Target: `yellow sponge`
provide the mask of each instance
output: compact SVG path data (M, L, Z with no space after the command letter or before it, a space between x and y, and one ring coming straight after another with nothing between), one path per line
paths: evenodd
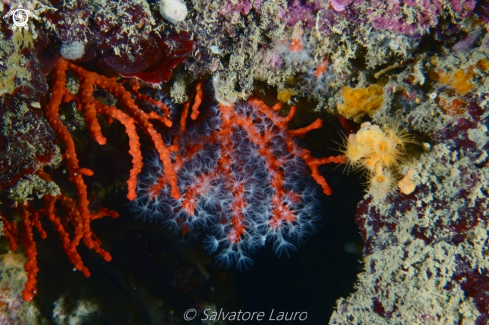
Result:
M343 100L343 103L337 105L338 113L347 118L355 118L367 113L371 115L381 107L383 102L383 87L379 85L373 85L366 88L359 88L353 89L347 86L342 88L341 92L341 96Z

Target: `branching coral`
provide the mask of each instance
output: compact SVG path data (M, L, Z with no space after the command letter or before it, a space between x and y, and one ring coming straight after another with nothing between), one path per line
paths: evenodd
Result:
M156 162L152 162L147 174L140 179L138 197L134 202L133 210L145 218L163 220L186 233L210 228L207 244L211 251L219 251L218 260L225 264L236 263L241 266L251 261L247 253L269 242L273 242L275 251L279 253L294 248L294 244L312 230L315 219L315 188L306 178L308 167L314 180L322 187L323 193L329 195L333 192L319 171L319 165L344 162L345 157L339 156L316 158L306 149L299 147L293 139L322 126L320 118L308 126L292 131L287 126L297 110L293 106L288 115L282 118L275 112L281 108L281 103L270 107L256 97L251 97L245 102L239 102L231 106L220 104L207 108L203 118L191 123L185 119L190 105L185 103L180 122L180 134L172 140L176 172L178 176L178 183L182 196L180 200L171 199L167 178L163 172L167 169ZM196 120L193 113L190 120Z
M139 137L136 131L136 124L140 126L152 140L163 164L168 167L166 173L172 188L172 194L176 199L180 196L176 184L176 178L171 169L170 152L165 145L161 136L154 128L150 120L158 120L169 127L173 124L168 118L170 109L163 103L137 93L138 87L137 83L132 84L132 90L138 98L148 101L161 109L165 115L159 115L155 112L146 113L138 107L128 91L113 78L109 78L90 72L61 58L57 63L54 71L55 81L51 98L46 107L45 113L49 123L63 141L66 149L65 156L67 160L70 173L70 179L76 183L83 183L81 176L84 170L78 166L74 143L66 127L62 125L59 115L59 108L62 102L74 101L78 109L82 111L92 138L102 145L106 143L106 139L101 132L101 127L96 117L97 113L106 116L109 121L115 119L125 126L128 136L133 165L128 182L128 197L131 201L136 197L135 190L137 182L137 177L142 167L142 156L140 150ZM95 100L93 94L94 86L107 90L113 94L125 108L126 113L112 106L108 106ZM66 70L72 71L81 81L80 88L77 95L72 94L66 87ZM83 198L83 189L79 189L79 197Z
M84 189L81 183L77 183L77 188L85 190L80 194L84 195L85 201L79 200L78 203L65 194L54 196L48 194L44 196L45 207L39 210L39 211L30 206L28 202L18 205L17 211L20 217L20 223L22 241L28 260L24 267L27 274L27 281L21 295L25 301L31 301L37 292L36 285L37 282L36 277L39 270L37 263L37 247L34 239L33 228L37 229L42 239L46 238L47 234L44 230L39 218L46 216L52 222L62 241L63 248L66 254L77 270L81 270L86 277L91 276L88 268L84 266L82 259L77 250L77 247L82 239L85 245L99 254L108 262L112 259L111 255L101 247L101 242L92 231L90 225L90 221L107 216L114 218L118 217L118 213L104 208L97 212L92 212L88 211L88 201L86 198L86 185ZM4 227L4 234L9 241L11 250L16 251L19 239L19 234L16 223L10 221L3 215L2 220ZM40 170L37 175L47 182L52 182L51 178L47 174ZM64 216L62 217L57 213L55 205L59 201L63 208ZM71 236L71 231L68 226L68 221L70 222L74 233ZM87 169L84 173L89 174Z
M179 198L180 196L170 158L170 149L165 145L161 136L154 128L150 120L158 120L167 126L173 125L168 118L169 110L163 103L138 93L138 84L134 82L131 89L137 98L151 103L163 111L163 116L153 112L146 113L138 107L128 91L113 78L108 78L86 70L61 58L57 62L53 72L54 82L50 99L45 108L45 116L52 128L61 140L65 148L63 157L68 167L69 180L77 186L77 202L64 194L54 196L44 195L45 205L39 212L25 203L19 205L18 212L21 218L22 240L29 258L26 268L28 279L23 294L24 300L32 300L36 292L36 275L38 270L36 259L37 252L32 233L33 226L37 228L42 238L46 236L39 221L40 217L47 216L54 224L62 240L65 251L77 270L82 270L85 276L90 276L88 269L84 267L76 248L82 238L87 247L96 250L107 262L111 259L110 254L101 248L101 243L90 229L90 221L106 216L117 217L117 213L104 208L98 212L89 211L89 202L84 176L93 176L93 171L79 166L74 140L60 118L59 110L62 102L75 102L78 108L83 114L92 138L102 145L106 143L106 139L101 132L101 127L97 119L97 114L104 115L109 122L115 119L125 126L129 139L129 144L133 165L128 182L128 197L131 201L136 198L137 177L143 166L140 148L139 137L136 131L136 124L140 126L152 140L166 169L166 175L172 187L172 197ZM125 112L113 106L108 106L96 100L93 94L95 86L110 92L119 100ZM10 241L12 250L16 249L18 238L18 232L14 223L3 216L3 221L6 230L5 234ZM77 95L72 93L66 88L66 73L69 69L81 81ZM73 239L69 239L70 233L64 220L56 212L55 205L57 201L61 202L66 220L69 220L74 230ZM51 182L50 177L39 169L38 176L47 182Z
M107 261L111 260L110 254L102 249L100 241L90 229L91 221L105 216L118 217L117 213L104 208L97 212L89 211L89 201L84 176L93 176L93 170L80 167L73 138L59 116L62 102L73 102L82 113L91 137L101 145L106 144L97 115L102 115L110 122L115 119L123 125L129 138L129 150L133 164L128 181L128 200L134 200L140 212L147 213L148 201L159 212L166 211L174 217L174 224L184 232L190 231L195 224L205 224L211 220L210 211L221 217L213 222L224 227L220 234L225 236L217 241L226 243L220 258L244 264L248 259L242 252L242 248L264 243L267 236L274 238L276 250L280 252L292 246L285 237L300 238L310 231L314 217L314 188L301 187L303 168L309 167L313 178L328 196L332 191L318 169L321 164L345 162L343 156L314 158L309 151L296 146L293 138L323 126L320 118L302 129L290 130L287 125L294 115L297 108L291 107L288 117L280 117L274 112L281 108L281 104L270 107L257 98L250 98L246 103L230 106L221 104L213 110L223 118L220 124L202 123L203 134L197 134L195 128L187 128L188 114L193 122L198 120L203 99L202 85L198 83L192 107L188 101L184 105L179 121L171 122L169 106L139 92L139 84L133 80L129 91L114 78L108 78L80 67L61 58L54 67L52 93L44 110L46 118L64 146L63 158L68 166L69 181L76 185L77 202L64 193L44 196L45 206L37 211L26 202L19 205L17 212L20 216L21 236L29 259L25 267L29 276L23 294L24 300L32 300L36 292L37 256L36 244L33 238L33 227L37 228L43 239L47 236L38 219L45 216L53 223L62 240L64 249L77 270L81 270L86 277L90 275L77 251L80 240L89 248L93 249ZM158 153L159 172L147 192L141 197L145 182L138 187L138 174L142 171L143 163L136 126L140 127L148 136ZM12 250L16 250L19 234L15 223L3 215L4 231ZM180 135L167 144L151 121L158 121L168 128L179 127ZM208 145L218 146L220 154L212 152L200 169L190 174L187 163L208 153ZM120 108L102 103L94 97L95 87L110 93L119 101ZM66 84L68 71L80 80L77 93L70 92ZM136 100L150 103L155 111L145 112L136 104ZM40 169L36 174L47 183L53 182L49 176ZM61 203L65 215L59 215L55 208L56 201ZM205 210L200 204L205 197ZM71 231L67 221L71 224L73 235L70 240ZM215 195L210 199L209 189ZM259 222L252 216L261 216ZM162 205L165 199L171 204ZM245 177L246 171L252 174Z

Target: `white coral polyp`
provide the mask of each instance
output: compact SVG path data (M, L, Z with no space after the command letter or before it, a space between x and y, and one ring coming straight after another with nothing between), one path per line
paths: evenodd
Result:
M182 1L178 0L160 0L160 12L163 17L167 20L174 24L183 21L186 17L188 13L187 7Z

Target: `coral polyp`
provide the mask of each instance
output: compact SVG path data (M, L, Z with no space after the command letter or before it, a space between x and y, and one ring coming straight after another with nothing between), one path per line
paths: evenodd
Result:
M412 141L412 137L403 130L399 130L398 126L392 128L388 128L384 131L378 126L365 121L357 133L351 133L345 141L343 151L347 159L347 168L360 169L366 170L369 184L369 191L377 198L383 198L390 193L395 187L394 178L392 174L393 168L399 165L404 155L405 146Z

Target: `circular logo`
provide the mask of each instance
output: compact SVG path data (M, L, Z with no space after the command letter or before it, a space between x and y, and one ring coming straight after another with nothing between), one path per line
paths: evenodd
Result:
M191 308L186 311L183 316L184 320L189 321L194 319L197 315L197 311L195 309Z
M14 25L21 28L25 26L27 26L26 25L28 21L28 15L25 9L16 9L13 15L13 19Z

